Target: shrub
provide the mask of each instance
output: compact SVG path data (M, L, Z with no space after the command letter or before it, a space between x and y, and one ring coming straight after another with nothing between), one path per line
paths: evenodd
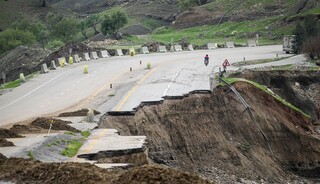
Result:
M31 32L27 31L23 31L15 29L9 28L2 32L0 32L0 53L3 52L16 48L18 46L27 44L31 44L35 42L36 42L36 38Z
M64 46L64 43L62 41L58 40L54 40L49 42L48 41L47 48L54 50L60 48Z
M305 53L308 57L312 59L319 58L320 58L320 35L317 36L308 38L304 44L303 49L303 53Z

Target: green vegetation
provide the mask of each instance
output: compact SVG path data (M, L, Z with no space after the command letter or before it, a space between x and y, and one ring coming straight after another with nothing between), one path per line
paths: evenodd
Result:
M127 21L127 16L124 12L120 11L116 11L110 15L105 15L103 20L101 24L101 30L104 35L112 36L116 39L119 38L119 30L127 24L128 20Z
M248 80L240 78L223 78L227 83L231 84L235 82L241 81L242 82L246 82L258 88L263 91L272 96L280 102L287 106L288 107L300 113L307 118L311 119L311 116L305 113L300 109L291 104L292 103L287 102L282 98L278 95L272 92L270 89L263 85L261 85L253 81Z
M151 36L152 39L156 41L166 42L169 43L172 37L175 42L183 40L187 40L191 43L199 45L203 45L209 42L214 42L222 44L227 40L233 40L236 44L246 45L246 41L251 38L244 35L255 35L258 31L260 34L259 44L262 45L273 44L277 44L281 43L283 31L275 32L278 30L270 30L265 27L271 26L275 22L279 21L282 17L272 17L270 18L253 21L231 22L226 22L222 24L218 25L209 25L201 26L178 30L171 28L167 28L163 27L155 30ZM265 34L272 34L272 31L274 31L274 39L267 39L262 36ZM287 32L291 32L292 27L285 27L291 30L286 30Z
M303 22L298 22L294 31L295 36L296 34L295 46L294 51L297 53L304 53L309 56L310 59L320 58L320 46L319 48L320 40L320 23L318 20L317 16L313 15L309 15L307 16L306 16Z
M207 3L207 0L179 0L179 6L180 10L186 10L190 8L195 6L199 6L203 5Z
M81 132L81 135L86 138L87 138L91 135L90 131L86 130L88 131L85 131Z
M1 86L0 85L0 89L6 89L13 88L17 87L21 85L21 80L19 79L12 81L5 84ZM33 73L25 77L26 81L31 80L31 79L39 74L39 72L34 72L36 73Z
M60 140L67 143L68 144L67 148L66 148L60 153L65 156L71 157L75 156L85 140L91 135L90 131L84 131L82 132L81 133L82 138L72 140L70 141ZM73 132L66 132L66 134L75 135Z
M83 142L78 140L73 140L71 141L70 141L66 149L65 149L60 153L65 156L71 157L75 156L80 147L82 146Z
M66 131L65 134L68 135L76 136L76 133L70 131Z
M35 158L32 152L33 151L29 151L28 150L27 155L30 159L35 160Z
M280 58L267 59L253 60L247 61L243 61L232 64L234 66L240 66L249 65L260 64L272 62L277 61L288 58L290 57L278 57Z
M246 141L244 142L238 146L239 149L244 152L248 152L249 150L252 146L250 142L248 141Z

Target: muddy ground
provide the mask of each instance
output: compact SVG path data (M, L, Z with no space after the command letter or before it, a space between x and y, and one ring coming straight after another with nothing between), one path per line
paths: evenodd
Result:
M312 130L315 128L310 119L282 104L271 96L247 83L236 83L235 85L251 107L257 124L252 121L247 113L242 113L245 109L233 93L227 93L227 87L218 87L208 94L193 94L181 100L165 100L162 104L145 106L138 110L134 116L111 116L105 115L98 126L105 128L115 128L123 135L146 135L148 140L149 157L153 162L204 176L209 179L225 183L235 183L242 179L254 180L260 183L284 183L288 181L299 181L314 183L320 182L320 144L319 135ZM268 139L267 143L263 138L259 126Z
M126 171L122 170L116 171L108 171L108 170L99 168L91 164L85 163L60 163L50 164L28 159L12 158L8 159L0 154L0 181L9 181L18 183L80 183L97 184L101 183L108 184L149 183L160 183L195 184L200 184L211 183L203 179L198 176L171 169L154 166L147 166L137 167Z
M59 114L58 117L67 117L82 116L87 116L87 114L89 110L87 109L82 109L77 111L71 112L64 112ZM96 115L101 114L99 111L93 110L95 116Z

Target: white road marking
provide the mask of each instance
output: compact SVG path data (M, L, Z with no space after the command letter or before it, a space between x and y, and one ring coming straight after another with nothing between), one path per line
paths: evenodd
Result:
M65 72L64 72L55 77L43 84L31 91L23 96L8 104L1 107L0 108L0 109L4 109L4 108L9 106L15 103L28 96L36 91L49 83L54 80L58 78L64 74L64 73L69 72L67 71Z
M182 67L175 75L173 79L172 77L172 79L167 87L164 92L163 96L166 96L166 94L169 89L174 81L175 81L182 69Z

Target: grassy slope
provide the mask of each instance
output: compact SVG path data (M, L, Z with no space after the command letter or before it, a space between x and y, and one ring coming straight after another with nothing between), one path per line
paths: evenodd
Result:
M281 44L281 36L284 34L290 34L294 28L294 24L289 24L280 26L276 24L287 18L293 18L310 14L320 14L320 8L315 8L301 13L297 15L286 16L290 11L294 2L298 0L286 0L282 6L286 7L283 10L284 14L281 16L268 17L268 18L252 21L232 22L226 22L218 26L214 25L199 26L182 30L177 30L170 28L166 28L162 27L157 29L150 35L142 37L130 37L121 41L120 43L135 44L140 44L144 42L159 41L169 43L172 37L175 43L183 39L185 39L194 44L203 45L209 42L216 42L221 44L226 41L231 40L238 44L244 45L247 39L254 38L255 33L259 33L260 35L259 43L263 45L266 44ZM66 15L71 15L71 13L61 9L49 8L41 8L39 0L31 0L27 1L23 0L12 0L8 1L0 0L0 28L4 28L10 23L22 17L27 18L34 18L41 19L45 13L49 11ZM108 14L116 10L122 10L128 12L129 21L127 26L138 25L151 29L164 25L162 21L144 17L142 15L146 10L137 13L137 7L118 6L111 9L98 13L102 18L104 14ZM245 11L261 11L263 6L273 5L275 1L269 0L260 0L258 4L256 0L247 0L245 3L233 10L230 15ZM214 12L225 12L233 6L234 2L233 0L217 0L196 8ZM80 33L79 35L78 33L77 40L83 39ZM89 35L93 35L93 30L89 29ZM155 5L150 5L152 10L156 9ZM164 11L159 9L155 14L160 12ZM148 9L148 7L143 7L144 9Z

